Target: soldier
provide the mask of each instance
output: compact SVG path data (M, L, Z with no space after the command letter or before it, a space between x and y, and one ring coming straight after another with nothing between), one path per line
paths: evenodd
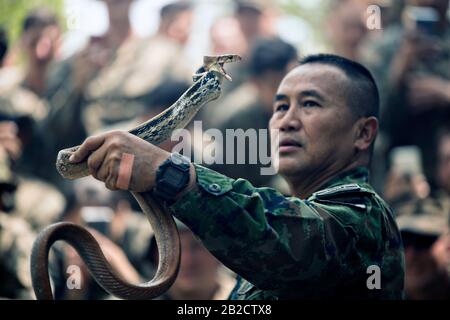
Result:
M41 130L40 126L49 112L49 105L46 99L47 95L47 75L51 64L54 60L58 52L60 31L56 16L47 9L41 8L29 12L25 18L22 25L21 46L26 58L26 65L23 69L12 67L2 69L0 73L0 116L7 120L14 120L19 128L18 134L22 142L23 156L15 163L16 170L22 174L32 175L47 178L47 171L40 160L44 159L48 151L48 141Z
M50 64L54 59L57 53L59 42L60 31L57 20L55 15L46 9L41 8L30 12L24 20L22 28L21 42L22 48L26 55L26 60L27 64L25 69L21 70L17 68L6 68L0 73L1 97L10 103L2 105L2 111L17 115L24 115L32 117L36 121L42 120L47 114L48 110L48 106L43 98L45 96L47 72Z
M192 8L189 2L177 1L163 7L160 12L160 22L157 34L147 39L135 39L123 43L111 61L103 67L99 73L89 83L85 91L86 105L83 111L83 121L89 135L105 126L126 120L132 120L143 111L145 105L138 101L140 97L144 96L165 79L172 78L191 81L192 70L189 69L189 64L183 54L183 49L188 40L192 22Z
M15 187L14 190L7 188L3 190L2 195L3 211L9 210L10 214L24 219L36 231L40 231L42 228L55 221L60 214L64 206L65 202L64 197L52 186L43 181L30 176L26 176L18 173L13 168L22 155L22 145L21 140L18 134L19 132L18 127L14 122L0 121L0 149L6 160L9 164L8 171L12 175Z
M13 207L13 199L17 184L14 173L10 169L10 162L7 148L2 141L0 144L0 298L17 299L29 299L33 298L30 273L30 258L31 250L35 235L26 221L11 214Z
M403 24L385 29L379 41L373 41L367 44L372 47L366 49L363 61L370 67L379 83L382 100L381 125L383 143L387 145L386 152L395 147L407 145L416 145L421 149L425 173L432 188L437 187L434 174L436 159L434 150L438 128L449 123L450 117L450 26L447 14L449 0L407 0L403 15ZM416 13L425 10L432 17L434 12L437 20L429 20L424 16Z
M429 198L425 199L420 199L409 202L398 209L398 216L396 220L400 229L405 249L405 295L407 299L418 300L426 300L435 299L448 300L450 296L450 241L449 224L450 202L448 199L436 199Z
M437 150L437 156L438 160L437 167L437 181L439 186L446 195L450 198L450 128L442 128L438 135Z
M402 295L404 270L401 238L391 211L381 197L376 194L368 182L368 170L373 142L378 128L378 90L370 72L358 63L334 55L316 55L307 57L283 79L276 94L270 126L279 142L274 148L279 155L278 171L288 182L293 197L285 197L274 189L256 188L243 178L235 180L190 162L176 154L171 154L125 132L112 132L88 138L70 160L75 163L87 158L90 172L110 189L122 188L139 192L150 191L201 239L210 252L241 278L230 298L235 299L337 298L370 299L400 299ZM119 171L121 157L124 152L135 156L132 169Z

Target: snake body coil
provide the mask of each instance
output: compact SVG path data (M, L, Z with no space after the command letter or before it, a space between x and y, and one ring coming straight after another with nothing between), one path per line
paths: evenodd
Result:
M159 263L157 271L153 279L145 284L133 285L126 282L113 269L105 258L97 242L87 230L80 226L70 223L56 223L43 230L38 236L33 246L31 258L31 272L33 286L37 299L53 299L48 272L48 253L53 243L59 240L64 240L74 247L86 264L92 275L101 286L111 294L123 299L149 299L159 296L169 288L175 280L178 273L181 250L178 232L172 215L155 200L150 192L138 193L132 192L150 223L154 231L159 253ZM221 85L223 78L231 79L223 68L223 64L240 60L238 55L223 55L221 56L206 56L202 67L194 77L195 83L169 108L160 114L128 132L154 144L158 144L169 138L173 130L185 127L205 103L219 98L221 91ZM64 178L75 179L88 176L89 172L86 160L76 164L69 163L68 159L80 146L62 150L58 154L56 164L57 170Z

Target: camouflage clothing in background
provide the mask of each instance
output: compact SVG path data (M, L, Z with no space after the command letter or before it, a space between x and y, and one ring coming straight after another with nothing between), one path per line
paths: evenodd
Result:
M31 299L35 297L32 291L30 268L30 259L32 246L35 236L27 223L20 218L14 217L0 211L0 297L12 299Z
M185 223L203 241L205 245L221 262L243 278L231 295L231 299L279 299L300 298L309 299L342 298L365 299L402 299L404 262L401 238L390 210L383 200L376 194L368 183L368 170L361 167L341 174L330 181L306 200L285 197L274 189L254 187L244 179L234 180L195 164L198 188L187 193L171 207L175 216ZM369 290L366 283L369 275L366 268L376 264L381 270L381 289Z
M44 119L48 113L49 107L46 101L27 88L24 83L25 79L24 73L18 68L6 68L0 71L0 109L1 113L11 116L27 116L38 122Z
M405 145L417 145L421 148L425 174L432 185L434 185L436 156L436 134L439 127L447 125L450 121L450 106L435 108L428 105L429 109L415 114L407 100L408 88L403 84L398 85L391 82L390 72L394 58L403 42L406 32L402 26L394 26L385 30L382 37L369 41L364 49L362 61L371 70L379 86L381 101L381 120L380 124L384 140L388 148ZM450 25L448 25L445 32L439 35L435 35L432 41L439 49L438 53L426 57L414 63L406 73L411 77L432 75L450 81Z
M130 120L142 114L145 106L141 98L166 79L177 79L191 82L193 71L183 54L182 49L176 42L161 36L154 36L147 39L131 40L120 47L109 65L102 69L89 83L85 91L85 105L82 112L83 121L89 135L106 126L112 125L118 122Z

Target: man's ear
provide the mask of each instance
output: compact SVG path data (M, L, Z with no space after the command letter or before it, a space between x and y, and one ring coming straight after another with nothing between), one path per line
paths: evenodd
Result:
M354 144L355 148L359 151L363 151L367 150L375 139L378 131L379 124L377 118L372 116L367 118L362 118L357 121L354 126L355 130Z

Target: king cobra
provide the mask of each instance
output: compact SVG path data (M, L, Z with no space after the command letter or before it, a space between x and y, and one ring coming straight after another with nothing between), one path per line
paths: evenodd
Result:
M103 254L99 245L92 235L84 228L75 224L63 222L50 225L40 233L34 243L31 256L31 269L32 283L37 299L44 300L53 300L53 296L48 273L48 259L49 251L54 242L62 239L73 246L85 263L93 277L107 292L121 299L152 299L167 291L176 279L179 267L181 251L178 231L173 218L169 211L154 198L151 192L131 192L149 221L154 231L159 253L159 264L154 278L148 282L137 285L126 282L111 266ZM129 131L130 133L156 145L167 139L175 129L184 128L204 105L220 96L223 78L232 80L223 68L223 64L242 60L238 55L222 55L220 56L205 56L203 65L193 77L194 83L173 105L160 114ZM62 150L57 154L56 166L58 171L65 179L76 179L90 175L87 160L74 164L70 163L68 159L80 146Z

